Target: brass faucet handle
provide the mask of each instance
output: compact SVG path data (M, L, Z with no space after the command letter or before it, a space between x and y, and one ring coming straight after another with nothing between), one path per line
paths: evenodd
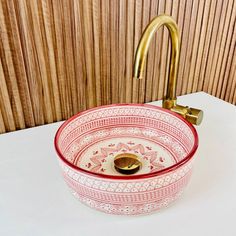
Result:
M176 104L176 105L171 108L170 109L170 110L179 114L185 118L186 120L195 125L200 125L202 121L203 117L203 111L195 108L187 107L189 106L184 106Z
M203 111L195 108L189 108L189 112L186 115L186 120L187 120L191 123L195 125L200 125L202 121L203 117Z

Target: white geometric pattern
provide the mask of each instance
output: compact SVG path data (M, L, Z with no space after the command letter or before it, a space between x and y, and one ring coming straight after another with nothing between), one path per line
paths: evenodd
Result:
M153 145L158 144L170 152L178 162L184 159L192 150L196 143L197 136L191 125L180 119L176 116L164 110L149 106L135 105L115 105L105 107L92 109L81 113L62 126L59 130L55 143L61 158L59 161L65 181L75 196L83 203L91 207L107 213L133 215L150 213L168 205L180 196L190 179L192 171L193 158L186 159L182 164L175 168L161 172L146 173L145 177L125 178L117 178L107 175L100 175L96 173L87 173L78 169L74 164L80 157L81 153L95 142L102 141L110 137L129 137L138 138L152 141ZM69 161L74 168L67 164L65 160Z

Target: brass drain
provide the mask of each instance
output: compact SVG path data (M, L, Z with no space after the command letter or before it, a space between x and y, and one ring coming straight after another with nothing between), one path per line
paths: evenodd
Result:
M128 153L121 153L123 154L118 154L114 159L114 166L116 170L120 173L129 175L132 174L136 173L141 167L141 162L139 158L139 157L134 154Z

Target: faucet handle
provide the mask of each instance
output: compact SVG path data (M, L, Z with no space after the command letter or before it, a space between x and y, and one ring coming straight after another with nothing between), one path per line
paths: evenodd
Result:
M202 121L203 117L203 111L195 108L189 108L189 112L186 115L186 120L187 120L191 123L196 125L200 125Z
M185 118L186 120L195 125L200 125L201 121L202 123L203 115L203 111L195 108L187 107L189 106L184 106L176 104L176 105L171 108L170 109L170 110L179 114Z

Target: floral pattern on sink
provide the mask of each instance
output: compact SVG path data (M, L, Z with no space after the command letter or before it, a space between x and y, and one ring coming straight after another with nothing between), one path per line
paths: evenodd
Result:
M165 149L156 143L149 140L145 140L135 137L121 137L117 138L114 138L103 140L91 146L84 152L82 154L79 161L78 166L82 168L90 171L96 173L100 173L112 175L123 175L117 172L114 167L114 159L116 155L123 153L130 153L134 154L138 156L142 164L141 169L135 174L141 174L154 172L165 168L175 163L173 156Z

